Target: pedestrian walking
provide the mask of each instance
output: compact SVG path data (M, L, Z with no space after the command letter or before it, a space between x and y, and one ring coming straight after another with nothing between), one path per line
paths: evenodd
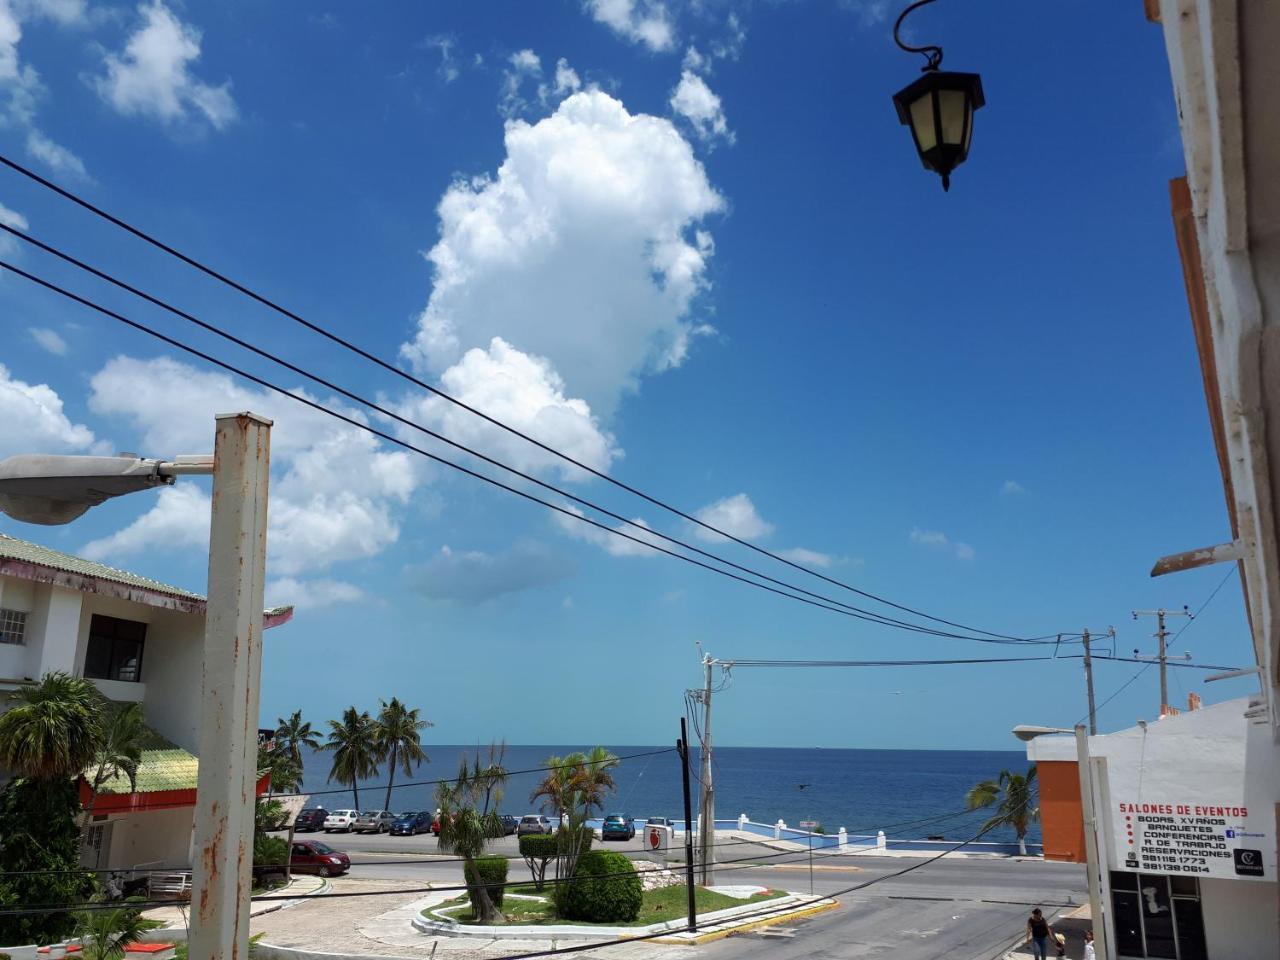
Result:
M1094 935L1092 930L1085 932L1084 939L1085 942L1083 960L1096 960L1094 944Z
M1052 933L1051 925L1044 919L1040 908L1035 908L1027 922L1027 937L1033 946L1033 957L1037 960L1047 960L1047 942Z

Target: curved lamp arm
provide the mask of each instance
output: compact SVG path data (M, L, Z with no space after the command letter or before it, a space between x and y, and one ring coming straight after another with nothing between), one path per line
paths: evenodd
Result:
M910 53L919 53L926 57L927 65L921 69L925 71L933 71L938 69L943 59L943 51L941 47L935 45L913 46L904 43L899 35L900 28L907 15L919 8L935 1L936 0L916 0L903 10L897 19L893 29L893 38L896 44L904 51Z

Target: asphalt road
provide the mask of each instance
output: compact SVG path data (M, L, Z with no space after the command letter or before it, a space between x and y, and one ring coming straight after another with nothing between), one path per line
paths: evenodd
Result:
M698 950L710 960L801 960L875 960L882 957L897 960L992 960L1019 935L1031 906L1042 906L1048 914L1087 902L1085 875L1082 866L1032 860L947 857L931 862L925 859L846 856L815 858L812 879L814 895L837 895L844 906L788 927L782 934L744 934L706 945ZM432 836L404 837L315 835L352 856L352 877L400 880L405 886L461 882L460 864L442 857ZM747 883L805 893L810 890L809 862L805 852L783 854L762 845L746 843L723 847L720 857L737 862L721 865L717 878L720 883ZM514 837L493 844L493 853L517 856ZM513 860L509 876L512 881L529 877L523 862ZM611 842L603 846L640 855L640 844Z

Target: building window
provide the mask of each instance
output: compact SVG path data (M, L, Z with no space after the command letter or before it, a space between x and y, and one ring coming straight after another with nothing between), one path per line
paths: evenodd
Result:
M1190 876L1171 876L1111 871L1110 881L1117 950L1121 955L1172 960L1205 960L1206 954L1203 919L1198 879Z
M0 643L22 645L25 641L25 629L27 616L26 612L0 608Z
M142 679L141 670L147 624L94 614L91 620L84 672L86 678L138 682Z

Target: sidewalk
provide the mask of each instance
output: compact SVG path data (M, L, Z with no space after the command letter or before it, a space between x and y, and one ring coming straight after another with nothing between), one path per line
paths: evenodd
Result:
M273 897L287 897L291 899L252 901L250 907L251 919L295 905L307 897L327 889L329 883L326 879L312 875L296 875L287 886L270 891L267 895ZM148 920L156 920L166 924L165 928L156 930L153 934L163 934L168 937L185 940L191 910L189 902L174 901L174 905L159 907L143 911L143 917Z
M1067 937L1066 956L1072 960L1082 960L1084 953L1084 933L1092 928L1090 909L1087 904L1070 911L1050 918L1050 924L1054 932L1063 934ZM1027 960L1033 956L1031 943L1021 943L1012 950L1003 955L1003 960ZM1049 951L1049 958L1056 957L1056 949L1051 943Z

